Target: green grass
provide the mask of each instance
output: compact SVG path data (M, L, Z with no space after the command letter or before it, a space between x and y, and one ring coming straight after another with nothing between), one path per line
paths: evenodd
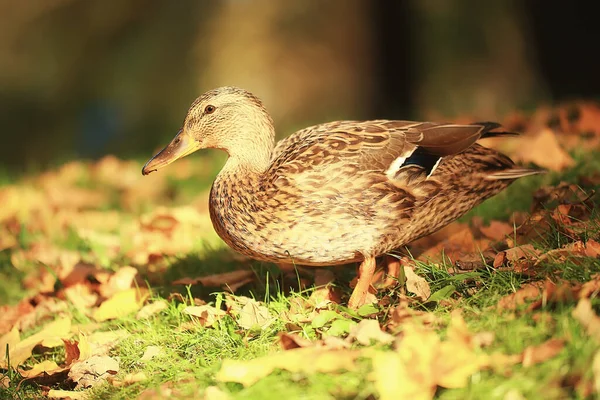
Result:
M96 388L91 392L94 399L133 399L145 390L159 390L160 386L171 383L174 398L201 398L206 387L215 386L236 399L296 398L313 399L365 399L376 395L375 386L369 378L372 368L370 359L361 360L354 371L329 374L318 373L307 375L277 371L246 389L240 384L216 382L215 376L224 359L248 360L279 351L278 333L288 331L281 312L288 311L295 296L308 297L312 289L300 292L293 280L283 280L276 267L253 261L252 267L258 277L258 283L244 287L236 294L250 296L265 303L277 320L263 331L245 331L228 315L211 328L197 327L190 331L181 331L177 328L191 318L181 311L197 297L213 304L221 302L223 294L214 288L172 286L170 281L187 276L201 276L236 269L239 265L227 249L207 247L199 240L195 251L176 257L169 257L160 271L140 270L155 299L166 298L173 292L181 293L186 302L171 301L167 309L147 320L137 320L132 316L104 323L102 329L125 329L129 334L110 354L120 359L121 375L143 371L149 379L124 387L114 387L108 384ZM451 274L445 264L420 263L417 272L426 278L441 302L413 306L433 311L440 320L439 332L444 337L452 310L460 308L471 332L494 332L495 340L485 352L521 353L527 346L538 345L551 338L565 338L566 345L559 355L533 367L515 366L504 372L484 370L473 375L464 389L438 389L436 397L440 399L500 399L511 398L544 399L585 398L585 382L592 382L591 361L600 347L571 315L576 302L570 301L544 305L533 313L522 308L515 311L497 310L495 306L501 297L514 292L532 278L510 271L497 271L490 267L475 271ZM473 210L464 220L477 216L487 220L507 220L514 211L527 211L531 204L532 193L542 185L563 182L579 183L581 176L600 173L600 157L596 154L577 154L577 167L563 174L556 173L520 180L504 192ZM576 262L571 259L559 263L545 262L536 279L550 278L584 282L600 271L600 259L587 258ZM13 304L27 294L18 284L28 272L40 266L31 264L26 271L16 271L10 264L10 250L0 251L0 302ZM535 247L547 251L577 239L600 238L600 218L595 210L583 238L566 237L557 227L534 241ZM13 372L9 389L0 388L0 398L30 399L41 395L41 386L26 380L18 386L21 379ZM200 193L207 186L197 187L192 178L181 181L173 180L169 182L173 192L182 192L170 201L179 203ZM62 247L99 256L100 251L73 232L57 241ZM310 323L301 324L301 334L313 339L326 331L344 336L344 328L330 320L317 328ZM399 287L380 291L379 296L391 299L391 304L382 306L375 316L384 323L390 308L395 305ZM361 317L342 306L331 305L331 310L340 313L348 324L360 321ZM163 354L143 363L140 359L147 346L160 346ZM350 290L346 284L352 271L346 269L339 285L347 296ZM92 321L71 309L74 322L85 324ZM26 231L20 239L21 246L26 247L35 240ZM128 262L124 259L105 267L113 269ZM49 358L59 360L65 355L55 350ZM600 301L593 299L593 308L600 311ZM10 182L10 178L0 174L0 182ZM550 320L537 318L543 313L550 315ZM390 347L373 345L382 350Z

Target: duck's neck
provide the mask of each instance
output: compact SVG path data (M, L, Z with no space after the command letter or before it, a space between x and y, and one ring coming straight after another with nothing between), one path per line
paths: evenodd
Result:
M271 158L274 146L274 138L275 134L273 126L270 120L264 123L257 123L252 128L256 131L236 135L236 139L235 144L226 149L229 157L219 176L220 177L230 176L235 177L237 181L243 176L259 176L265 173L269 169L271 162Z

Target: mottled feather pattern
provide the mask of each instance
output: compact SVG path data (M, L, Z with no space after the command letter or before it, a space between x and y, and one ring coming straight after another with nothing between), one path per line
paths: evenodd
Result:
M482 135L485 125L450 126L467 132L463 151L443 158L432 175L428 177L425 170L413 165L401 170L391 179L384 173L393 161L414 151L427 136L426 131L446 125L405 121L378 120L374 121L340 121L306 128L283 140L275 147L268 171L248 182L243 176L219 176L211 192L211 215L218 233L234 249L255 258L275 262L294 262L305 265L335 265L360 260L364 256L375 256L398 248L419 237L429 234L462 215L474 206L505 188L511 181L485 180L486 174L513 168L512 161L493 150L472 143ZM455 146L453 141L445 146ZM430 140L429 146L437 145Z

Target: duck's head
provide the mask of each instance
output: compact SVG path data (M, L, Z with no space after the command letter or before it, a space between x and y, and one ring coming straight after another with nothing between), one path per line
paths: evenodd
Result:
M172 141L163 149L146 163L142 170L142 174L146 175L200 149L209 148L214 148L226 150L231 158L252 163L263 163L269 160L274 141L274 131L272 119L259 99L249 92L235 87L222 87L206 92L193 102L187 113L182 127Z

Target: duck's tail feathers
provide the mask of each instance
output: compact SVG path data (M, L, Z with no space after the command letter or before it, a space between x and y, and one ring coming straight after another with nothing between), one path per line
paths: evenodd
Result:
M506 136L519 136L520 134L516 132L504 131L495 131L494 129L500 128L502 125L498 123L494 122L478 122L474 124L484 126L484 128L481 134L481 138L488 138Z
M542 169L517 168L512 168L514 169L510 169L497 172L491 174L486 176L486 179L491 180L511 180L533 175L543 174L548 172Z

